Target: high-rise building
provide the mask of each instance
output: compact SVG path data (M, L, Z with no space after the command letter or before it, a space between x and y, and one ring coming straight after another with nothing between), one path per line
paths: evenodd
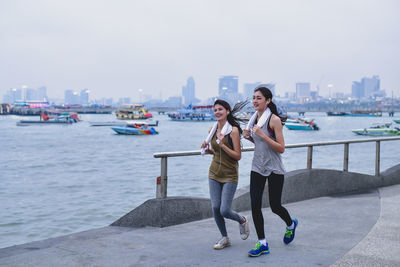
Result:
M80 104L84 105L88 105L89 103L89 95L90 91L86 88L82 90L81 89L80 98Z
M195 100L195 83L193 77L189 77L185 86L182 87L183 104L187 106L188 105L193 104Z
M352 97L360 99L365 97L366 98L373 97L379 95L385 95L384 91L380 90L380 79L378 75L375 75L371 77L373 78L363 77L360 82L356 81L353 81L352 88Z
M64 100L65 104L72 105L80 104L79 103L80 101L78 93L72 90L66 90L64 96Z
M238 92L238 76L221 76L219 79L219 96L222 97L223 95L230 94L237 94Z
M247 99L251 100L253 98L254 90L255 88L261 84L261 82L256 82L254 83L245 83L244 86L243 90L244 92L244 98Z
M375 75L372 78L364 77L361 79L361 83L363 88L365 98L366 97L370 97L374 95L374 93L378 92L380 89L380 81L379 76Z
M4 94L3 99L4 103L12 104L16 102L16 101L20 101L23 100L22 95L22 90L17 88L11 88Z
M310 97L310 83L296 83L296 99L301 100L299 99Z
M28 101L34 101L39 100L37 96L37 90L36 90L32 88L26 88L25 91L25 100Z
M361 82L355 81L353 81L352 88L352 92L351 94L352 98L356 98L359 99L363 97L364 97L364 93L363 88Z
M241 96L238 92L238 76L221 76L219 79L219 98L223 99L227 101L232 105L237 102L241 100Z

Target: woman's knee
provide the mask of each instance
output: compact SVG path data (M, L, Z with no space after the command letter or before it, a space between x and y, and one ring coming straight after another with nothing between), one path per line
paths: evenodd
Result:
M270 203L270 207L272 212L276 214L279 214L282 209L282 205L279 203Z
M223 205L220 209L220 214L224 217L230 217L231 211L231 209L226 207L223 207Z
M220 214L220 206L213 206L212 208L213 214Z

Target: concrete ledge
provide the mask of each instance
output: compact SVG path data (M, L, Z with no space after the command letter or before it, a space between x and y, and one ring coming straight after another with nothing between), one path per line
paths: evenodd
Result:
M351 172L323 169L306 169L289 172L285 175L285 183L282 195L282 203L287 203L336 194L345 193L391 185L400 184L400 164L385 171L379 177L375 176ZM212 216L211 204L209 199L203 198L179 197L168 197L164 199L152 199L148 200L115 222L111 226L142 227L147 226L164 227L208 218ZM251 209L249 186L246 186L237 190L232 204L232 208L237 211L245 211ZM263 207L268 207L269 203L268 184L266 184L263 199Z
M139 227L149 226L158 227L164 227L208 218L212 216L211 205L210 199L203 198L181 197L170 197L163 199L152 199L148 200L110 225L112 226Z

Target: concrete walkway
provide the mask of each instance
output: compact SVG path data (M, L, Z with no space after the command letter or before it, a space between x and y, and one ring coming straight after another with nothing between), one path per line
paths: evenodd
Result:
M244 241L240 239L238 225L232 221L227 221L228 232L231 238L232 246L219 251L213 250L212 245L220 237L213 218L164 228L140 228L106 227L61 237L0 249L0 266L244 266L331 266L400 266L400 184L366 192L317 198L285 205L293 217L299 218L295 241L289 245L283 245L284 223L268 209L264 209L265 227L271 253L257 258L248 258L247 251L253 247L257 239L254 228L252 226L250 237ZM250 211L242 214L250 216Z

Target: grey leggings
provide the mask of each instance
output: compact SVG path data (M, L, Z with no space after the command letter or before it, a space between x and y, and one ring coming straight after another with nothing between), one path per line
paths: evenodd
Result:
M210 196L213 214L217 225L220 231L222 236L227 236L227 234L224 217L233 220L238 221L236 222L240 223L244 222L242 216L231 210L231 206L234 195L236 190L237 184L231 182L225 183L221 183L213 179L209 179Z

